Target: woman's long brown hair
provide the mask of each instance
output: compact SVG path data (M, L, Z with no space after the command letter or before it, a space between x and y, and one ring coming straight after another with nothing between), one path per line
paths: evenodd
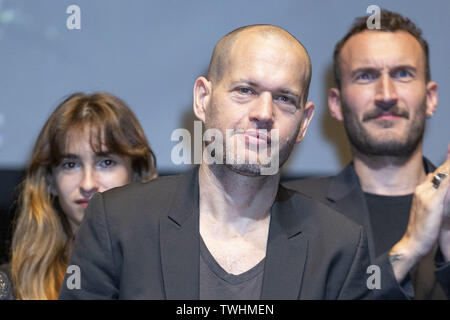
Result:
M90 143L94 152L101 152L101 148L105 147L111 153L130 158L133 172L132 180L146 182L156 177L156 159L149 145L142 128L134 114L122 100L108 93L100 92L91 94L77 93L70 96L61 103L51 115L40 132L32 152L31 158L26 177L23 181L12 244L11 273L16 299L57 299L65 275L74 236L65 214L61 209L55 196L51 194L52 182L52 169L59 164L68 142L68 132L83 132L87 127L90 131Z

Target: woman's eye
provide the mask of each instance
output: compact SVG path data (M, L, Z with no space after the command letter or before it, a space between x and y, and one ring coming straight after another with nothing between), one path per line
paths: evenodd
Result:
M62 163L62 168L66 170L68 170L73 169L77 167L77 163L72 161L67 161Z
M110 159L104 159L99 162L99 165L104 168L108 168L115 165L117 163L114 160Z

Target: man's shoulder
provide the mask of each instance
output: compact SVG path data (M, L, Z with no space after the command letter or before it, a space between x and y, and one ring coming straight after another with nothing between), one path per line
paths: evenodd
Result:
M298 179L294 179L283 182L283 185L287 188L295 190L300 189L307 189L312 187L321 188L319 187L325 186L329 184L330 179L331 179L335 176L327 176L323 177L311 177Z
M332 175L321 177L313 177L288 181L284 183L284 187L304 193L323 202L328 195L341 196L347 192L357 184L358 184L358 178L355 171L353 163L351 162L338 173L336 175Z
M124 186L111 189L96 196L95 204L98 208L100 201L104 212L109 220L118 223L124 223L128 224L137 221L158 219L162 214L167 212L171 204L180 182L182 175L175 175L171 176L164 176L148 182L143 183L139 182L135 182Z
M182 178L182 173L177 175L163 176L147 182L135 182L119 187L114 188L109 190L102 193L102 196L109 201L111 200L130 201L130 200L137 201L146 201L150 196L156 197L167 194L173 192L176 188L179 182Z
M283 187L290 189L317 199L318 198L322 198L325 194L328 189L330 183L334 176L328 176L326 177L314 177L291 180L282 183Z
M312 237L324 237L328 239L339 239L345 242L353 242L361 237L361 227L356 223L341 213L322 202L307 194L293 190L290 191L294 194L293 200L295 204L297 202L298 214L306 216L305 223L308 234Z
M293 191L292 192L296 193L294 201L300 206L295 214L307 216L303 221L302 233L304 237L308 242L308 252L312 267L311 273L316 277L320 278L320 274L329 279L341 279L342 283L336 287L344 286L346 291L339 294L342 297L358 297L366 295L365 286L365 271L370 262L367 236L362 226L359 225L344 215L325 204L304 194ZM346 284L347 279L351 279L352 285Z

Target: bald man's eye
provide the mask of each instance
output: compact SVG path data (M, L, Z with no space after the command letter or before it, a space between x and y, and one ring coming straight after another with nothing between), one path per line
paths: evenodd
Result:
M247 95L254 94L254 91L252 89L245 87L240 87L242 88L238 88L239 93L244 94L242 95Z
M284 103L291 104L295 104L294 100L287 96L281 95L277 97L276 96L276 100Z

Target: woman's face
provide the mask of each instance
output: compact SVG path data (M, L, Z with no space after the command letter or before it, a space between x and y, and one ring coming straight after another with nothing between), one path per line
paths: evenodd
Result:
M112 188L124 185L131 181L132 173L130 159L127 157L123 157L110 153L102 147L102 153L95 153L92 149L89 140L89 131L85 130L83 134L78 135L74 134L68 135L67 149L58 165L53 169L53 193L58 196L58 200L60 205L67 217L74 232L76 231L83 218L85 210L89 201L96 192L102 192Z

